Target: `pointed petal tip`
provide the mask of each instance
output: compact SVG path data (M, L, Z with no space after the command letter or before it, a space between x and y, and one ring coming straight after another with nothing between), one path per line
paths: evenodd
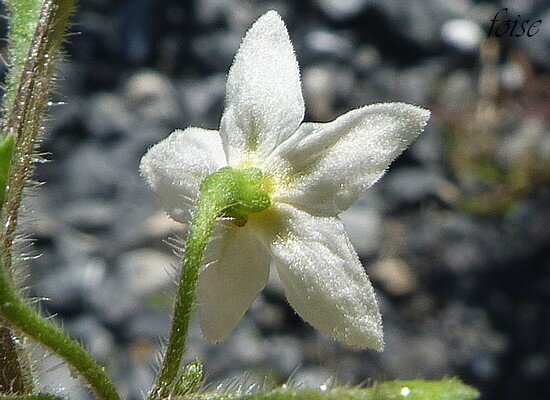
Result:
M266 41L270 43L274 46L278 44L284 44L285 47L289 47L293 57L291 58L295 59L293 50L286 24L278 12L274 10L270 10L259 17L252 25L246 33L241 43L250 42L255 49L261 41Z
M388 115L392 115L396 120L400 122L405 133L403 136L409 136L407 147L418 135L423 132L431 115L431 111L422 107L411 104L400 102L392 102L390 103L379 103L363 107L363 109L382 110Z
M253 26L266 24L273 25L277 24L285 26L284 22L282 18L278 12L274 10L269 10L260 16L253 25Z
M344 332L335 332L334 339L340 341L346 345L359 350L371 349L379 352L383 351L385 346L381 321L379 318L379 321L367 323L364 321L357 327L357 331L354 333L348 334Z
M408 103L400 102L391 102L387 103L381 103L373 104L373 107L377 105L381 107L386 107L386 108L395 110L396 112L399 111L410 117L413 117L419 120L427 121L431 115L431 111L423 107Z
M431 115L431 111L422 107L411 104L403 103L400 102L396 103L388 103L393 104L402 108L402 112L408 117L416 121L421 127L421 132L426 125Z

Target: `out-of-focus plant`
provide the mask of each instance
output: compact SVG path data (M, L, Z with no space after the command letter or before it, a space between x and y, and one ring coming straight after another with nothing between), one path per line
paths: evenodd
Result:
M27 338L37 342L58 355L80 374L99 397L106 399L117 399L118 395L113 385L102 369L77 342L71 339L50 321L40 317L22 296L14 279L13 268L17 257L13 249L23 191L32 178L32 163L36 156L35 150L42 130L42 122L49 98L56 64L60 54L60 49L74 5L74 0L14 0L7 2L10 15L9 54L10 71L6 82L0 149L0 178L2 182L2 214L0 272L0 315L3 325L1 332L3 345L0 351L0 386L3 394L12 395L34 394L35 389L31 374L31 368L21 338Z
M455 205L467 213L483 216L497 216L513 211L521 200L527 198L542 187L550 187L550 150L547 142L548 134L544 125L547 113L544 99L550 87L549 76L535 74L532 64L520 53L511 51L506 58L507 71L501 62L500 43L492 37L484 43L480 53L480 70L477 92L471 91L468 100L452 106L459 108L454 112L441 112L439 123L445 140L447 159L450 171L460 183L462 193ZM515 74L515 88L506 88L503 84L506 72ZM441 102L450 102L444 94ZM518 121L523 121L521 126Z
M353 399L384 400L403 398L416 399L475 399L478 392L455 379L436 381L398 381L378 383L367 388L327 387L306 390L288 386L268 390L228 392L207 392L202 389L203 367L198 360L182 368L181 364L191 312L204 251L220 218L224 219L225 239L241 245L253 244L239 236L253 225L270 243L270 252L285 278L291 301L300 313L321 330L350 345L381 348L383 344L379 314L369 282L336 216L381 175L386 167L421 130L428 117L428 112L417 107L398 103L376 105L355 110L329 124L300 124L303 112L298 69L284 25L276 13L270 11L250 30L236 59L228 84L229 102L221 124L225 127L225 154L218 133L190 130L177 132L149 152L141 166L149 182L169 204L168 209L180 216L188 212L193 218L175 310L172 333L157 383L150 395L151 400L180 399ZM22 196L32 177L35 152L48 102L56 63L75 0L12 0L7 3L10 20L9 43L10 70L6 81L0 142L0 199L2 218L0 276L0 400L52 400L60 397L38 392L33 379L32 362L25 345L27 340L40 344L58 356L83 379L97 397L103 400L118 400L119 395L113 383L103 370L78 343L70 338L50 320L42 318L21 292L14 272L18 265L14 245ZM228 335L244 311L247 299L233 303L230 316L214 306L209 312L205 331L212 340L219 340ZM180 153L190 149L177 147L182 138L196 148L194 154L207 163L196 170L187 171ZM251 248L257 256L247 259L236 251L226 265L239 265L265 258L260 247ZM225 284L211 275L201 295L203 300ZM220 156L213 162L201 152L205 143L215 145L208 152ZM240 276L231 282L247 289L252 276ZM338 272L346 279L346 285L337 284ZM190 192L200 195L198 199L179 196ZM301 201L311 215L300 209ZM283 79L271 82L273 76Z

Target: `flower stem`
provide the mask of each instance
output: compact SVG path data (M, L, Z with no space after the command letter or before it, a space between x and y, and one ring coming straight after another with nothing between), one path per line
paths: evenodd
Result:
M104 372L102 367L97 364L79 344L64 334L50 322L42 318L16 294L12 286L6 269L0 264L0 316L9 323L10 327L43 345L59 356L73 368L80 373L89 386L101 400L119 400L119 396L113 384Z
M203 192L199 200L191 226L188 238L179 285L174 308L174 313L169 341L159 375L155 386L150 396L151 399L164 399L169 397L176 383L182 358L185 350L185 346L195 295L195 291L200 267L206 246L210 239L215 221L221 213L223 207L216 201L215 196L208 196Z
M201 185L200 194L187 241L187 246L183 260L183 265L175 304L170 337L164 358L156 384L150 395L150 400L163 400L170 397L177 383L192 311L197 281L206 246L210 240L216 219L221 216L230 217L242 224L246 223L247 215L254 212L261 212L270 206L270 199L263 187L262 172L253 168L239 170L227 167L219 170L206 178Z

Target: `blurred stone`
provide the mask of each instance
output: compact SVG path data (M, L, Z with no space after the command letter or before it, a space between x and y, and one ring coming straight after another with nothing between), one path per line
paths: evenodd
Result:
M181 82L179 89L182 96L182 102L186 108L187 112L187 124L194 126L201 126L206 127L212 121L211 128L217 128L223 107L223 102L225 95L225 91L226 75L225 74L215 74L205 79L188 79Z
M179 222L171 219L165 212L161 211L147 219L147 223L148 233L155 237L160 238L164 238L175 233L181 233L185 229L185 225Z
M171 255L151 249L136 249L121 255L117 263L117 269L120 276L120 280L129 292L139 298L164 289L172 283L171 275L175 276L175 266L178 265L178 259Z
M443 25L449 20L467 18L472 8L472 2L468 0L449 2L445 0L411 0L404 2L397 0L385 0L372 4L387 18L390 27L393 27L396 31L395 33L403 37L407 40L426 49L435 49L440 43L440 37L439 33Z
M472 73L461 69L451 73L444 83L440 92L439 103L442 108L439 113L449 119L460 119L464 117L464 113L469 111L476 100L476 93L478 92L477 85L475 78Z
M372 70L380 65L382 59L379 51L376 47L372 46L362 46L357 48L353 61L353 65L359 72L363 73L367 73L372 71Z
M417 283L415 275L412 272L409 265L403 260L390 258L381 260L374 265L369 271L369 276L374 280L378 281L388 293L394 296L404 296L413 293L417 288Z
M550 49L550 24L546 21L550 21L550 10L548 6L544 7L541 6L539 12L530 14L530 22L534 22L538 20L542 21L536 34L530 37L526 35L521 36L518 41L531 60L533 60L538 65L547 69L550 68L550 58L547 56ZM509 2L512 4L516 2Z
M152 358L146 361L140 360L133 360L131 359L122 365L124 376L120 381L125 382L125 388L121 392L125 399L132 400L143 400L143 394L148 392L153 385L156 377L155 370L151 368ZM142 350L135 347L143 346L143 342L133 344L133 354Z
M251 320L253 319L258 328L263 332L272 333L283 331L286 327L285 325L286 321L283 308L278 304L266 301L263 295L259 295L254 301L249 311Z
M313 121L328 121L334 119L337 115L335 107L341 100L349 95L354 90L355 79L351 71L343 67L333 64L320 64L302 70L302 82L305 101L308 106L307 111Z
M269 10L275 10L282 16L284 21L288 24L294 16L290 9L291 5L276 1L264 1L256 3L245 2L237 0L202 0L195 4L195 9L197 21L201 24L211 27L226 26L234 27L243 33L251 24L258 17Z
M463 304L455 303L449 305L444 312L442 322L445 335L446 346L453 362L459 365L468 365L480 357L495 357L505 351L508 345L506 338L492 328L491 323L485 310L477 307L473 308ZM485 373L494 374L498 372L492 371L493 365L482 365L483 363L477 366L480 368L479 373L487 374Z
M385 350L381 355L381 359L384 370L393 376L397 376L401 379L413 379L420 375L425 379L438 379L453 370L451 364L452 358L450 358L446 348L446 343L441 337L433 332L424 332L419 335L410 334L402 331L394 326L390 329L385 329L385 339L386 345Z
M369 0L315 0L315 4L320 8L322 12L330 18L336 21L343 21L357 16L366 10L370 2Z
M143 70L133 75L126 81L123 92L127 100L127 105L129 110L135 112L138 118L172 121L177 120L180 107L177 102L176 93L172 84L168 78L156 72L147 70Z
M439 165L445 160L445 144L442 135L433 128L431 128L431 124L429 124L425 131L414 141L408 150L409 154L424 165L429 164L435 164Z
M387 175L381 183L383 189L389 192L392 200L398 203L420 203L431 198L439 197L441 191L447 184L446 180L438 171L433 169L413 168L392 169Z
M404 68L399 71L393 71L398 77L396 81L390 83L390 87L391 93L401 101L419 105L430 104L433 100L433 95L440 83L442 77L446 75L448 70L446 59L435 58L421 64L408 68ZM392 85L398 83L395 87Z
M104 13L88 10L83 10L77 14L73 20L75 25L80 27L78 35L72 35L72 39L69 43L69 48L73 57L79 60L85 60L85 61L102 59L116 55L119 44L119 35L116 34L116 20L113 14Z
M98 291L89 300L104 322L110 326L121 326L134 319L138 320L149 295L168 288L174 281L169 272L173 271L172 262L178 262L176 258L165 253L150 249L137 249L126 252L119 257L116 264L116 270L103 280Z
M354 46L347 37L342 34L320 29L318 30L312 30L307 33L304 38L304 49L312 58L317 59L335 61L333 60L347 61L352 57L354 50Z
M119 52L126 61L132 64L141 64L145 62L152 51L153 41L153 12L155 8L154 3L149 0L128 0L123 2L119 10L119 18L118 35L120 42Z
M68 225L84 233L91 234L100 234L108 233L111 228L113 221L116 221L120 211L113 205L103 201L93 200L81 200L70 204L63 210L61 218Z
M542 352L537 352L526 357L525 361L521 369L528 380L539 379L544 379L550 372L550 359L549 355Z
M171 320L170 314L164 311L142 310L142 311L133 316L124 324L123 333L124 339L130 342L147 340L150 341L155 342L160 338L164 338L168 337L170 328Z
M92 357L102 364L108 363L112 356L112 350L115 345L113 335L104 327L99 323L93 315L88 314L84 314L72 319L65 321L64 325L69 335L79 341L90 353Z
M474 359L471 365L471 369L476 376L484 381L489 381L493 380L497 378L500 372L499 363L495 356L488 353L481 353Z
M93 311L102 322L108 326L117 327L121 326L129 318L140 312L142 304L140 299L128 291L122 282L114 276L109 276L104 279L99 286L94 295L89 298L89 302Z
M482 247L478 241L465 238L461 240L455 241L453 244L445 247L441 256L444 264L457 272L475 269L487 263L487 260Z
M501 143L498 150L498 154L499 160L509 166L512 166L520 160L539 153L542 159L550 159L550 142L548 138L550 130L550 125L542 119L538 117L526 118L520 123L515 132L510 132ZM548 153L544 154L545 150Z
M131 116L126 109L122 100L119 96L108 93L100 93L93 96L90 100L90 104L86 109L85 120L84 122L87 130L92 136L102 140L111 140L121 135L128 134L131 122Z
M48 393L57 396L64 396L69 393L76 398L83 399L88 397L89 393L78 379L74 379L73 373L68 365L59 358L37 345L32 351L33 361L33 368L41 372L34 378L35 389L41 393Z
M65 171L65 178L62 182L61 189L58 193L64 202L67 198L84 198L88 197L111 198L116 194L120 182L119 177L121 171L117 169L112 160L101 146L88 143L79 146L73 149L69 157L61 164L61 168Z
M495 226L477 222L466 216L452 212L424 212L421 219L408 220L407 231L403 233L406 238L408 251L419 255L424 261L418 264L420 265L433 268L437 265L444 266L455 274L460 274L470 271L481 271L487 268L498 268L517 255L518 249L521 245L505 235L503 230Z
M303 350L299 339L292 335L275 335L263 341L263 346L265 346L265 363L268 368L273 368L274 365L278 370L280 376L290 376L302 362L303 358Z
M105 264L101 261L97 259L73 259L71 263L58 271L51 273L45 281L40 284L37 290L40 296L46 298L45 307L52 313L58 313L73 314L83 311L87 302L91 297L96 296L103 279L105 272Z
M264 348L262 341L254 327L248 318L244 318L239 323L227 340L215 347L210 347L204 363L205 369L213 379L219 379L226 378L245 371L253 369L262 363L265 357Z
M485 34L481 26L476 22L470 19L452 19L444 23L441 29L441 34L443 42L462 52L472 53L478 50L482 42L485 38Z
M241 33L236 32L218 31L214 31L201 36L197 37L192 41L191 46L193 53L200 63L201 63L209 69L215 71L227 71L231 65L242 38Z
M522 65L516 62L509 61L503 65L500 69L499 73L500 83L503 88L508 90L517 91L522 89L526 80L527 76L527 71L525 71Z
M371 256L379 251L384 232L382 223L382 219L377 209L368 205L356 204L340 214L339 217L344 224L347 233L355 249L360 256Z

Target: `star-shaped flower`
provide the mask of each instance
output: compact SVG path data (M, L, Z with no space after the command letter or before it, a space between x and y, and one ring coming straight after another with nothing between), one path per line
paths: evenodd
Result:
M423 129L429 117L429 111L402 103L376 104L355 109L328 123L303 123L304 107L298 65L284 24L277 12L271 11L259 18L246 34L229 72L226 90L226 104L219 131L191 128L176 131L148 151L141 161L141 172L160 198L163 207L174 220L188 223L203 180L223 167L244 168L256 167L262 171L272 204L267 210L249 215L245 225L220 221L218 239L211 244L197 284L197 301L203 334L210 342L219 342L228 336L267 282L270 260L274 263L290 303L300 316L319 330L348 345L382 350L383 342L381 320L374 292L362 265L347 236L337 214L349 207L364 191L379 179L389 165Z

